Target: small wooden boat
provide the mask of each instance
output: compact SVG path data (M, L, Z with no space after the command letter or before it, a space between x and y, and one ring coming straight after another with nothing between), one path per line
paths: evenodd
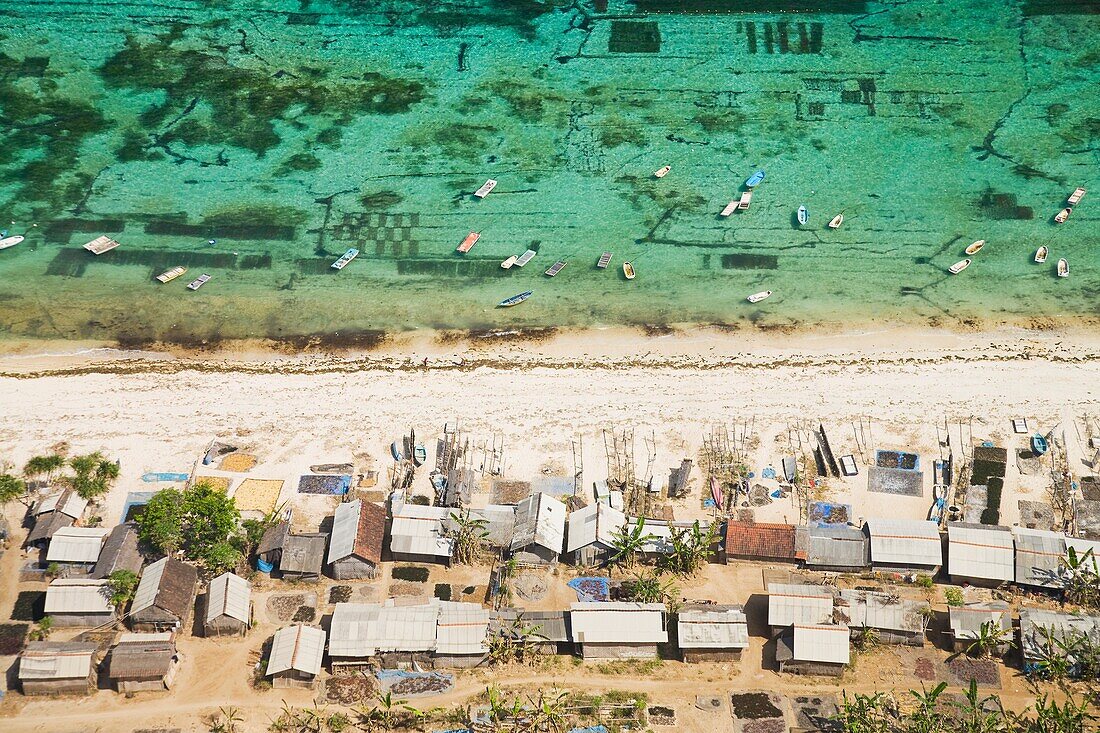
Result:
M828 224L829 229L838 229L842 224L844 220L844 214L837 214Z
M359 250L354 248L349 248L339 259L332 263L331 268L340 271L349 263L359 255Z
M560 260L553 265L545 271L545 275L551 277L555 277L566 265L566 261Z
M464 239L456 249L457 252L462 253L468 253L480 238L480 233L471 231Z
M525 266L536 254L535 250L528 249L517 259L515 265L521 268Z
M613 255L613 252L603 252L600 257L597 263L597 269L606 269L608 266Z
M1048 247L1044 245L1039 247L1036 252L1033 260L1037 263L1043 263L1046 261L1048 253Z
M967 255L975 255L985 246L986 242L985 240L977 240L967 247L966 246L965 253Z
M474 196L483 199L496 187L497 181L493 179L488 179L482 186L475 191Z
M671 170L671 166L666 165L655 171L653 175L657 178L662 178L666 176Z
M1081 201L1083 197L1086 193L1086 189L1082 188L1076 188L1070 196L1068 197L1067 202L1070 206L1075 206Z
M804 226L808 221L808 208L804 205L800 205L797 210L796 215L797 221L800 226Z
M159 275L155 278L162 283L167 283L177 278L186 273L187 268L182 266L176 266Z
M403 458L401 447L398 441L393 441L391 444L391 454L394 460L400 462Z
M498 305L498 307L512 307L521 303L530 298L534 291L525 291L525 292L512 296L501 301Z
M623 262L623 271L624 275L627 280L633 280L636 274L632 263L628 262Z
M762 183L765 177L765 170L756 170L745 182L745 186L751 189L754 188Z
M1068 261L1064 258L1058 259L1057 268L1057 273L1058 277L1064 278L1069 276L1069 268Z
M1045 437L1037 433L1031 438L1031 445L1033 453L1037 455L1043 455L1049 450L1049 444Z
M1068 207L1061 210L1054 218L1055 223L1059 224L1064 223L1072 212L1072 207Z
M965 259L958 262L949 267L948 269L951 274L957 274L969 267L972 262L972 259Z
M757 303L769 297L773 292L769 290L755 293L747 297L748 302L753 303Z
M418 444L414 446L413 458L414 466L422 466L426 460L426 447L422 444Z
M516 255L511 255L503 261L500 265L502 269L510 269L514 265L515 265L518 259Z
M0 250L6 249L17 245L24 241L25 237L22 235L13 235L0 239Z
M120 243L105 236L101 236L83 245L83 248L98 256L113 249L118 247Z
M728 217L738 208L739 202L738 200L732 200L724 207L720 213L720 217Z
M187 285L188 289L195 291L199 289L203 285L211 279L211 275L207 274L203 274Z
M740 198L738 202L738 210L746 210L749 208L753 194L754 193L750 190L742 193Z

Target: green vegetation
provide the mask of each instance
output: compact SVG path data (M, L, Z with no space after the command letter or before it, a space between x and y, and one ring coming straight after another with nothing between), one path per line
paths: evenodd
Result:
M155 551L170 555L178 552L188 559L202 564L213 573L231 570L241 561L246 540L240 529L240 515L233 500L207 482L199 482L183 490L165 489L154 495L137 518L139 538Z
M719 531L717 522L713 522L705 529L701 528L700 523L697 519L689 529L671 527L670 543L671 551L660 558L662 568L681 575L693 575L708 563L717 540Z
M982 623L976 636L968 646L966 651L970 655L982 658L993 656L1000 648L1013 646L1011 641L1012 635L1011 629L1004 629L998 624L991 621Z
M447 529L447 535L455 541L454 560L459 564L473 564L483 558L487 550L489 533L487 520L482 518L474 518L468 510L460 513L454 511L449 515L454 527Z
M139 576L132 571L123 569L112 572L108 577L108 588L112 605L121 613L132 598L139 582Z
M392 577L396 580L402 580L421 583L427 582L431 572L428 568L419 566L395 566L392 571Z
M0 475L0 506L17 499L25 495L27 491L26 483L21 479L10 474L5 473Z
M1068 547L1066 556L1062 561L1065 579L1065 596L1067 601L1084 607L1091 610L1100 610L1100 566L1091 548L1083 553L1078 553L1075 548Z
M119 475L119 466L117 462L107 460L99 451L89 454L72 458L69 462L69 466L73 471L72 475L64 477L64 481L69 485L84 499L91 500L107 493Z
M47 641L52 633L53 623L52 617L46 616L39 620L36 626L28 633L28 639L32 641Z
M612 554L608 561L609 567L620 567L628 569L634 566L636 562L636 555L641 551L645 544L656 538L654 535L646 531L644 518L639 517L633 525L629 524L615 531L612 536Z
M932 577L926 574L918 574L915 581L916 585L922 588L929 589L934 588L934 581Z
M45 476L47 481L65 467L65 458L59 454L48 454L50 455L35 456L28 460L23 469L23 475L28 479L35 479Z
M962 590L958 588L949 587L944 589L944 597L947 605L953 607L958 607L963 605L964 601Z

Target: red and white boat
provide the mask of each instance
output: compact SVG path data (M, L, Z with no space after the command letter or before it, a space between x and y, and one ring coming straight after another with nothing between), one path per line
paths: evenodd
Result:
M458 247L456 251L460 253L468 253L480 238L480 233L471 231Z

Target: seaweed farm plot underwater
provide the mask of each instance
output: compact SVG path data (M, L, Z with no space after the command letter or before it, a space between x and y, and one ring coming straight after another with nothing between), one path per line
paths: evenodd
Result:
M1063 224L1053 220L1075 188L1096 189L1100 157L1100 3L1095 0L917 0L901 3L866 0L626 0L441 2L313 0L56 3L0 1L0 216L6 236L26 239L0 251L0 334L9 341L59 340L196 344L238 339L295 339L425 329L716 323L796 328L884 321L939 326L1086 320L1100 315L1100 273L1094 249L1100 235L1100 190L1086 194ZM766 172L747 205L722 216L757 170ZM976 239L988 242L964 272L948 274ZM102 235L120 243L98 257L81 246ZM514 308L496 308L503 299L531 290L532 296ZM351 248L360 253L340 271L330 265ZM530 250L535 253L523 267L500 265ZM187 272L164 284L155 277L179 266ZM467 253L455 250L472 231L481 235ZM472 194L490 178L498 183L483 199ZM747 295L771 290L769 299L749 304Z

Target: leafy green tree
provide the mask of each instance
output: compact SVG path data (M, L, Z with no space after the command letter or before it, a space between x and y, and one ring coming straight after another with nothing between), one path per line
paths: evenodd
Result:
M139 582L139 576L132 571L125 569L113 571L107 578L107 587L112 605L120 612L122 611L132 598Z
M959 607L963 605L964 601L962 590L958 588L949 587L944 590L944 596L946 604L951 607Z
M710 559L713 546L718 537L718 523L712 523L703 529L699 521L695 521L691 527L687 528L670 527L670 552L662 556L661 561L662 566L671 571L683 575L691 575L699 571Z
M447 533L455 540L454 560L460 564L472 564L482 557L486 549L489 536L488 522L485 518L474 518L467 509L461 513L451 512L450 517L455 527Z
M74 474L67 478L68 482L77 493L84 499L91 500L108 492L119 474L119 467L117 463L106 459L99 451L89 454L72 458L68 463Z
M154 495L137 519L139 538L155 550L168 554L180 552L188 559L202 563L213 571L231 569L241 558L240 516L233 499L206 482L200 482L183 490L165 489Z
M0 475L0 507L25 495L27 491L26 483L21 479L13 475L5 473Z
M158 491L144 506L141 513L137 515L138 533L140 539L152 549L170 555L176 553L183 547L184 531L183 493L179 490L171 488Z
M23 469L23 473L26 478L33 479L45 475L47 480L51 478L66 465L64 457L58 454L48 454L50 455L35 456L28 460Z
M28 638L33 641L44 641L48 640L52 632L53 624L53 620L51 616L46 616L39 620L36 627L30 631Z
M633 567L637 555L647 543L656 537L646 531L644 518L639 517L633 525L629 524L615 531L612 536L612 554L607 563L611 566L618 566L626 568Z

